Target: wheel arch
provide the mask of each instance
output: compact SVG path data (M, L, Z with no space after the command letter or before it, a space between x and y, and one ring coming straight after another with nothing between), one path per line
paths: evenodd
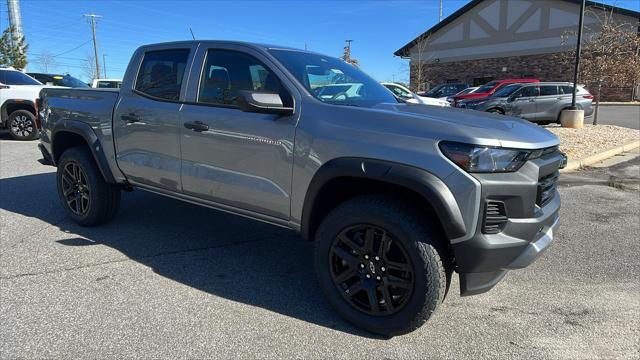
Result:
M0 108L0 114L1 124L5 124L10 114L17 110L26 110L32 113L37 119L36 108L35 104L33 101L21 99L10 99L5 101Z
M312 240L319 225L322 220L330 210L340 203L352 197L366 193L372 190L391 192L412 196L417 194L431 209L436 216L443 230L449 239L463 236L466 232L465 226L461 212L452 193L442 180L427 171L415 167L392 162L362 158L347 157L335 159L326 163L317 171L308 188L304 202L301 223L301 231L302 237L308 240ZM350 184L348 189L355 190L355 194L351 193L345 194L341 193L340 185Z
M86 146L90 151L99 169L101 174L107 183L117 183L109 167L107 159L100 142L90 125L80 121L74 120L65 120L57 123L52 131L51 138L51 160L55 166L64 151L72 147L81 146Z

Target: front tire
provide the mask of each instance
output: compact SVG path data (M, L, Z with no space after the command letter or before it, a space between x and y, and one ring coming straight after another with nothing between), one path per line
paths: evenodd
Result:
M23 141L28 140L35 140L38 136L38 130L35 115L27 110L16 110L10 114L7 120L7 127L11 135L14 139Z
M120 200L120 189L115 185L106 183L87 147L74 147L65 151L58 162L57 175L57 185L60 201L70 217L78 224L84 226L93 226L105 223L112 219L118 211Z
M438 226L428 226L418 212L402 202L387 196L370 195L349 200L333 210L320 225L315 237L315 266L321 288L329 302L346 320L370 332L390 336L408 333L418 328L427 321L443 300L446 293L449 272L445 270L446 256L441 246L445 238Z

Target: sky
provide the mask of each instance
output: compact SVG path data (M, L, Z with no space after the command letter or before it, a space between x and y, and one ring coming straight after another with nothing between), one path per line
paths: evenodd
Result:
M379 81L406 81L408 77L408 62L392 55L392 53L438 22L439 0L391 1L212 1L105 0L91 1L20 0L26 41L29 45L28 56L28 71L42 71L41 54L55 55L54 66L49 68L49 73L67 73L87 81L86 61L93 53L90 26L83 14L93 13L99 15L96 30L100 62L106 61L107 77L122 78L132 52L140 45L160 42L191 39L190 26L197 39L236 40L264 43L308 49L335 57L341 57L346 38L352 40L352 56L358 60L362 69ZM443 0L443 16L448 16L466 4L469 0ZM601 1L640 12L640 0L607 0ZM0 31L8 26L6 1L0 0Z

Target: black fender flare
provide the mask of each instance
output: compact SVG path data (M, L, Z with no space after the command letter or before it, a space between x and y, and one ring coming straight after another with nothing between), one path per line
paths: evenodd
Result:
M7 120L9 115L10 115L7 110L7 106L17 104L22 105L27 105L31 107L32 107L35 112L36 108L34 101L30 100L22 99L7 99L2 105L0 109L0 123L3 124ZM38 114L33 114L36 115Z
M436 176L425 170L402 164L392 162L362 158L347 157L332 160L324 164L315 174L308 188L304 201L301 224L301 233L304 239L311 239L311 232L312 210L317 197L324 185L334 178L349 177L369 179L389 183L410 189L422 195L432 206L448 238L452 239L465 235L466 229L462 214L450 189Z
M62 133L71 133L79 135L84 139L91 152L98 167L103 177L107 183L117 183L110 169L108 161L104 153L103 148L97 136L89 124L76 120L60 120L53 128L51 134L51 153L54 166L57 159L53 159L53 154L55 154L55 150L56 136Z

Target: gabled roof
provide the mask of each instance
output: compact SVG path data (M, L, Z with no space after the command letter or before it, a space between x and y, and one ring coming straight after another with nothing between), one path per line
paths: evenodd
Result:
M416 44L417 44L419 39L423 39L452 22L464 14L469 10L486 0L472 0L464 6L414 39L395 52L394 55L399 56L408 56L411 48ZM592 6L615 12L619 14L637 18L640 20L640 12L614 6L593 1L586 1L586 6ZM561 0L563 1L570 2L579 5L581 4L581 0Z

